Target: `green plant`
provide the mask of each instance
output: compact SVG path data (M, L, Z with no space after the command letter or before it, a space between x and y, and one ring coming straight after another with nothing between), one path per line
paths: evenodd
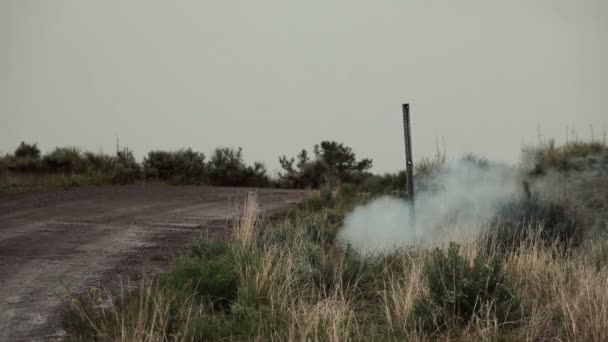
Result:
M417 319L422 329L431 332L465 326L477 315L482 316L481 310L487 310L498 325L512 324L519 319L520 310L518 301L511 288L504 269L503 262L499 257L487 257L481 254L477 255L471 264L461 252L461 246L451 241L447 253L438 248L434 250L423 268L423 274L428 287L428 296L420 299L416 305Z
M114 168L110 174L110 178L112 183L117 184L129 184L133 183L141 177L141 167L130 150L126 148L116 151L115 163Z
M310 159L306 150L302 150L297 157L297 163L294 168L295 158L288 158L282 155L279 159L283 172L279 174L279 180L283 187L298 188L318 188L324 185L331 187L335 187L341 183L351 183L360 184L365 178L369 177L368 171L372 166L372 159L367 159L357 160L355 155L351 148L335 141L324 141L319 144L314 146L314 160Z
M153 151L149 152L143 163L144 172L146 179L160 179L175 184L202 184L206 181L207 175L207 171L205 163L205 155L189 148L172 152L162 151Z
M541 241L546 245L557 243L565 247L579 246L583 237L583 228L577 215L565 201L542 199L537 195L529 193L526 197L514 200L501 207L495 219L488 224L489 229L486 240L488 249L503 253L511 252L517 248L525 241L533 238Z
M238 287L237 278L231 254L225 254L208 258L202 257L198 258L194 257L181 257L176 260L174 270L170 273L166 279L166 286L175 289L189 288L197 295L208 303L216 307L227 308L236 298Z
M26 173L36 173L43 170L43 164L40 157L40 151L37 146L37 144L29 144L22 142L16 149L13 156L9 155L5 156L6 169L11 172Z
M0 176L8 171L8 156L0 156Z
M407 172L403 170L396 173L387 173L383 175L373 175L365 179L359 187L360 191L369 192L372 196L391 195L403 198L406 196L407 182Z
M553 139L536 146L526 146L523 151L525 165L529 168L530 175L541 175L552 169L560 171L578 171L598 169L608 172L608 148L604 142L588 142L577 140L571 141L558 146Z
M39 148L37 147L37 143L32 144L28 144L22 141L19 146L15 149L14 156L17 158L24 158L39 159L41 155Z
M242 154L242 148L235 149L227 147L217 148L212 154L208 163L210 184L222 186L239 186L262 187L270 185L270 180L266 173L267 172L263 164L255 162L253 166L249 166L245 164Z
M76 147L57 147L55 150L43 157L45 168L48 172L55 173L71 174L78 173L85 173L89 170L88 159L83 157L80 149Z
M111 174L115 166L116 162L116 158L112 156L103 153L99 153L85 152L82 157L86 160L86 162L90 167L90 171L94 173L102 175Z

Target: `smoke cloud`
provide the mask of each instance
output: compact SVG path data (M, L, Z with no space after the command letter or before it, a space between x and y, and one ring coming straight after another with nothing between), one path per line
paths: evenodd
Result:
M483 164L465 161L457 161L448 164L434 174L418 181L415 208L415 224L412 216L410 202L398 198L384 197L356 209L345 219L345 224L338 236L339 240L363 251L381 250L417 244L434 246L446 240L441 237L447 237L453 240L471 237L479 231L483 225L495 216L500 207L520 194L522 177L518 169L506 165L489 163Z

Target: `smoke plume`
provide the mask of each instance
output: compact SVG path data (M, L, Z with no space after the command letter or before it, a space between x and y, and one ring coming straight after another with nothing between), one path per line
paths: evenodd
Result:
M478 232L483 225L495 216L500 207L521 193L521 175L516 168L500 164L458 161L447 164L440 170L416 182L417 190L415 205L415 223L412 217L410 202L402 199L387 197L377 199L367 205L356 209L346 218L344 226L337 237L341 242L350 244L355 248L365 251L381 250L417 244L436 245L443 241L442 236L454 240L469 237Z

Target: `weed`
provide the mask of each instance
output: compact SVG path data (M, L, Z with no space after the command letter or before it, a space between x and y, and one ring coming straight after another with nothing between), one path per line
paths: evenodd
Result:
M497 257L486 257L481 254L474 258L471 264L467 258L462 254L460 245L451 242L446 253L438 248L434 250L423 269L423 274L428 287L428 297L420 299L416 304L416 310L420 320L421 327L425 330L431 332L464 327L475 317L481 315L480 309L489 310L492 318L500 325L511 324L519 319L519 304L513 290L510 286L504 268L503 261Z

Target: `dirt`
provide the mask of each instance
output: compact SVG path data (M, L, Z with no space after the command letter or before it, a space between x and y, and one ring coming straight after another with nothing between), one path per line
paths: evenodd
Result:
M0 198L0 341L18 341L61 340L65 335L61 328L60 314L65 302L64 295L70 291L78 293L91 288L114 289L128 281L136 281L143 274L163 272L193 237L225 233L228 223L248 189L205 187L174 187L162 185L87 188L39 192ZM283 210L304 198L305 192L292 190L256 189L263 214L271 214Z

